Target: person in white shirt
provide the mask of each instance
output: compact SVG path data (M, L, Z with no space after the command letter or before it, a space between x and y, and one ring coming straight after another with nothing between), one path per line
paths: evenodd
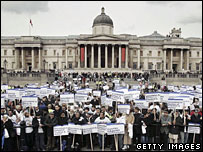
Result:
M96 118L95 123L101 124L110 123L112 122L108 119L110 118L105 117L105 113L103 112L101 112L100 115L100 117ZM103 143L102 140L102 135L100 134L98 134L98 139L99 145L101 150L102 148ZM105 144L105 136L104 138L104 146Z

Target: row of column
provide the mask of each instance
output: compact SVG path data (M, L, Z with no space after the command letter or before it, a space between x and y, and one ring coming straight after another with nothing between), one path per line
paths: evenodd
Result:
M17 66L14 68L18 69L20 68L19 64L20 58L19 56L20 50L16 49L15 50L15 64L16 62L15 66ZM23 47L21 47L21 57L22 66L22 70L25 70L25 51ZM31 51L32 61L32 69L35 69L35 62L34 58L35 58L34 52L34 48L32 47ZM41 70L41 51L40 46L38 49L39 53L38 53L39 55L38 70Z
M180 70L184 69L183 68L183 49L181 49L180 54ZM170 55L171 53L170 60L170 70L173 70L173 49L171 49L170 53L171 51ZM187 50L186 55L186 70L189 70L189 50ZM163 70L166 70L166 49L162 50L164 51L163 62L164 60Z
M98 68L101 68L101 44L97 44L98 46ZM94 45L91 45L91 68L94 68ZM108 45L105 45L105 68L108 68ZM84 44L85 48L84 51L85 51L84 55L85 61L84 60L85 65L84 63L84 68L87 68L87 44ZM125 52L125 68L128 68L128 47L126 47ZM112 46L112 68L114 68L114 53L115 49L114 51L115 46L113 44ZM80 55L81 55L80 52L80 46L78 46L78 54L79 58L78 63L78 68L80 68L81 63L80 58L81 60ZM119 66L117 67L121 68L121 45L119 45Z

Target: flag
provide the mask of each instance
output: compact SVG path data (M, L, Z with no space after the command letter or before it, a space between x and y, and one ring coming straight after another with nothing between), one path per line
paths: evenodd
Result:
M84 48L82 46L81 51L81 62L84 62Z
M30 18L30 23L33 28L32 20Z
M122 48L122 62L125 62L125 48Z

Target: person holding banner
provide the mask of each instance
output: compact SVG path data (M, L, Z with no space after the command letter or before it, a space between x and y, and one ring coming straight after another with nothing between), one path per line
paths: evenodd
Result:
M134 110L134 117L135 121L134 119L133 132L133 144L141 143L141 136L142 132L141 128L142 124L141 122L142 118L141 120L142 113L141 115L140 110L138 107L135 107Z
M103 123L101 124L107 123L111 123L111 120L110 122L109 118L106 117L104 112L101 112L99 117L97 119L96 117L95 123L99 123L97 124ZM98 134L98 140L100 149L102 149L102 147L103 143L105 146L105 137L104 139L104 143L102 141L102 136L103 136L105 135Z

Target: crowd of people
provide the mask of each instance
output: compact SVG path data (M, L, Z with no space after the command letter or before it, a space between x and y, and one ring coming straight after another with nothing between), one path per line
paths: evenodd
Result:
M190 107L180 110L174 110L168 109L166 104L160 103L149 103L148 108L146 109L140 109L135 102L127 99L124 103L130 105L130 109L129 113L120 113L116 105L120 103L114 100L111 106L105 106L101 104L101 97L93 96L92 92L88 94L89 100L86 102L70 104L60 104L60 95L66 92L76 93L74 86L82 88L86 88L87 78L91 81L95 82L97 90L101 90L102 94L103 95L107 93L103 88L103 86L108 85L109 82L113 82L113 78L119 78L121 80L130 76L129 73L118 74L106 73L101 74L95 73L83 73L80 75L77 73L72 74L73 81L69 81L70 74L60 74L54 83L64 87L62 89L56 90L57 94L43 97L44 98L38 98L38 106L34 107L22 107L22 102L19 98L14 101L7 99L5 108L1 108L1 137L2 149L3 151L22 150L34 151L35 150L40 151L60 149L61 143L64 151L75 150L80 150L84 147L90 149L90 135L76 135L70 134L62 137L62 144L59 138L53 135L53 127L57 125L63 125L71 123L82 125L84 124L99 123L125 123L125 134L118 135L119 150L134 150L134 145L140 143L164 143L164 149L167 150L167 143L202 143L202 133L194 135L195 134L188 133L188 123L193 123L202 125L202 108L196 104L199 98L193 98L194 102ZM145 94L151 90L162 92L166 92L169 91L166 86L161 86L158 84L153 84L153 88L148 88L147 85L144 89L140 88L140 99L145 99ZM114 135L104 135L104 147L115 150ZM93 133L92 136L93 145L102 149L103 142L101 134ZM133 75L136 80L140 78L140 83L147 84L148 82L148 75L146 74L140 75ZM129 134L129 125L133 125L133 134ZM114 82L112 86L109 85L109 90L115 90L115 86ZM5 90L1 90L1 93L5 93ZM46 87L50 87L49 82ZM131 86L127 85L130 90ZM77 77L77 81L73 79Z

